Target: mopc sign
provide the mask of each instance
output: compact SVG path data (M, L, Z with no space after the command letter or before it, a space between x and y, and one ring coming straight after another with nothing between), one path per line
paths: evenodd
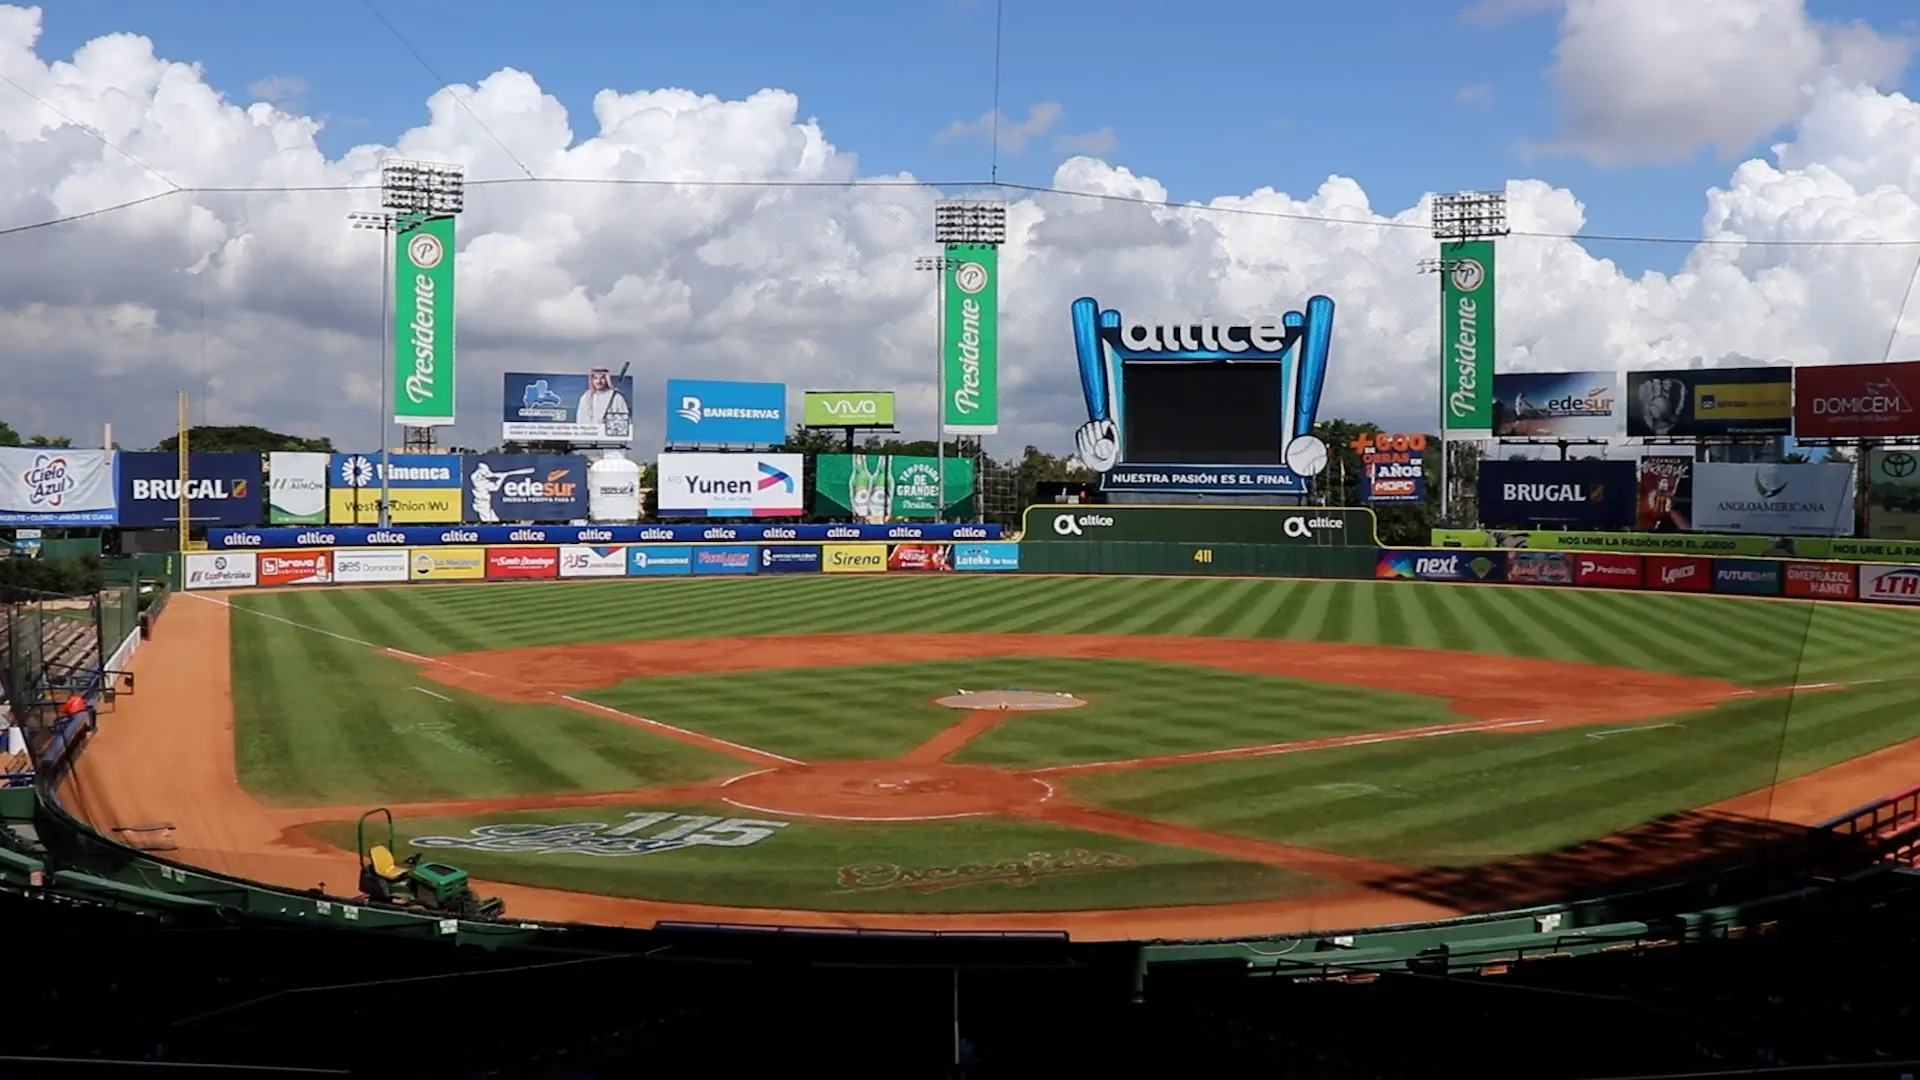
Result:
M1372 546L1376 544L1373 512L1357 508L1250 508L1206 506L1035 505L1025 511L1023 542L1082 542L1089 541L1278 544L1334 546Z

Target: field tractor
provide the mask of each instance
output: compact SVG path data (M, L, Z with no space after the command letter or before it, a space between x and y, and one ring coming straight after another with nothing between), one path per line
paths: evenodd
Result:
M379 807L362 815L356 827L361 891L369 903L398 906L445 917L475 920L495 920L504 914L504 901L498 898L480 899L471 888L468 872L439 862L421 862L418 853L400 862L394 855L395 829L391 810ZM377 817L384 820L385 842L368 845L368 822Z

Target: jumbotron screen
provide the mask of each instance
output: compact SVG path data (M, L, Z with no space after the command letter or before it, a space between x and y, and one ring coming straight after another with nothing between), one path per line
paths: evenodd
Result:
M1281 405L1282 364L1275 362L1124 362L1124 459L1133 463L1267 465L1281 463L1285 433Z

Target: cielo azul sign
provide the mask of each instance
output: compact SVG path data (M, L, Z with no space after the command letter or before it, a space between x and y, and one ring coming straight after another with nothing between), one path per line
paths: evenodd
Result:
M415 427L452 425L455 421L455 295L455 218L444 217L404 219L394 235L396 265L395 358L394 406L396 423Z

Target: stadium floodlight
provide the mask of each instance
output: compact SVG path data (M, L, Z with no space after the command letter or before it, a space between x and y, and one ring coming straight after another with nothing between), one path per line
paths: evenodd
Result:
M382 206L388 210L404 214L439 216L459 214L464 208L465 170L463 166L405 160L392 159L381 162Z
M914 258L914 271L935 273L935 325L936 329L935 370L935 403L937 474L940 492L936 499L935 522L944 521L945 505L945 482L944 371L945 336L943 307L947 272L960 264L961 260L944 256L925 256ZM936 236L940 229L936 223Z
M1442 241L1455 241L1493 238L1509 234L1506 192L1502 191L1472 191L1433 195L1430 202L1430 225L1433 238Z
M392 334L389 318L392 298L391 265L393 254L393 236L398 228L398 216L391 210L377 212L350 212L347 216L351 229L378 231L381 235L382 252L381 295L381 319L378 335L380 343L380 393L378 407L380 413L381 493L377 509L377 524L383 528L390 526L387 476L389 461L388 379L392 369L388 349ZM357 491L353 494L356 522L358 517L359 495Z
M981 244L998 246L1006 243L1006 203L974 199L948 199L936 202L934 214L934 242L943 246L950 244Z

